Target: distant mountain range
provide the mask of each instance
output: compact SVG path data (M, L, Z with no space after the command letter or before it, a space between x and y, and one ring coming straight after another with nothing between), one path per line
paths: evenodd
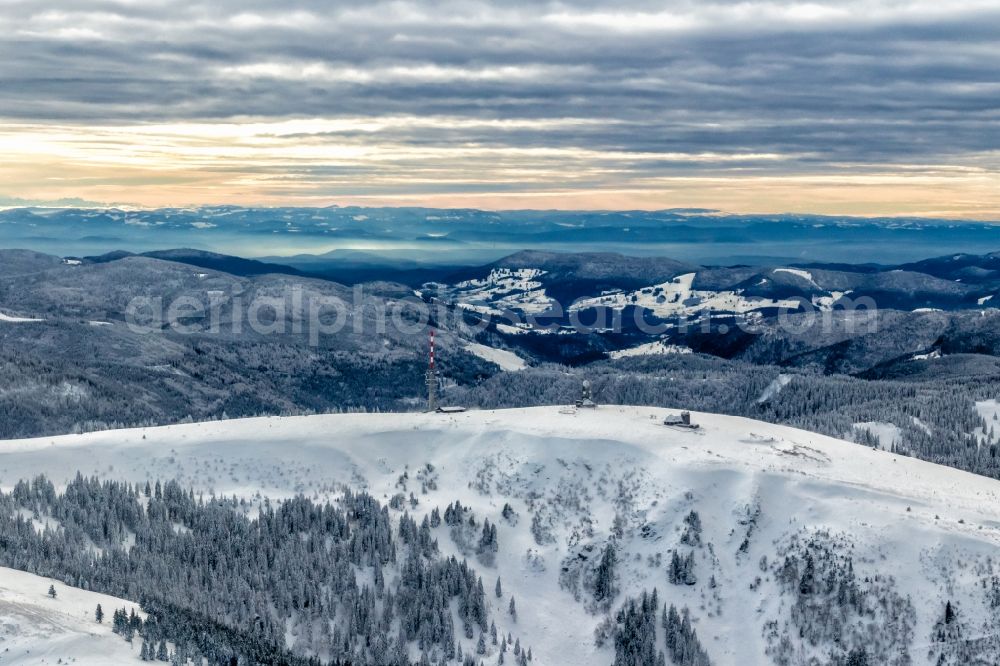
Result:
M612 250L632 255L671 256L699 264L724 265L735 263L840 262L903 263L942 253L969 253L983 247L1000 247L1000 225L978 222L909 218L861 218L806 215L739 215L696 209L649 211L492 211L457 209L332 207L324 208L251 208L216 206L149 210L20 207L0 210L0 246L28 248L60 255L100 255L111 246L133 252L188 247L240 256L259 257L300 268L309 263L317 270L340 270L343 264L393 266L401 271L486 263L523 249L582 252Z
M86 264L103 264L134 256L171 261L245 277L272 274L319 278L348 285L376 281L398 281L409 287L436 286L458 302L471 303L477 298L488 304L490 296L502 296L505 305L524 311L518 293L532 290L512 285L500 291L482 292L499 273L534 274L547 299L560 301L564 308L579 299L588 299L587 306L621 306L641 301L641 295L664 291L664 284L683 276L691 275L683 301L714 296L721 292L740 294L741 303L707 305L688 303L698 309L721 313L766 309L768 305L797 300L803 309L832 309L840 298L871 298L879 308L902 310L936 309L949 310L976 308L989 304L1000 289L1000 253L952 255L897 265L796 263L777 265L704 266L662 257L635 257L612 253L563 253L523 250L485 265L424 267L409 261L386 262L366 252L295 256L294 264L250 259L193 249L169 249L135 254L122 250L79 259ZM648 307L652 311L671 314L684 310L682 301L659 298ZM26 252L16 254L18 263L43 255ZM33 260L52 267L59 262L55 257Z
M250 276L270 274L280 274L306 276L306 273L290 266L237 257L206 251L190 249L173 249L169 250L152 251L139 254L124 251L115 251L102 255L85 258L87 262L97 264L117 261L125 258L138 256L182 263L241 276Z
M934 375L969 366L940 360L958 355L1000 355L1000 334L994 332L1000 310L1000 254L957 254L898 265L809 263L753 266L708 267L667 258L631 257L614 253L565 253L522 251L482 266L420 268L403 261L384 267L365 253L299 259L294 266L189 249L172 249L134 255L123 250L90 257L64 259L28 251L4 252L0 273L0 315L24 319L65 319L121 322L128 299L140 295L205 298L208 293L223 294L222 308L301 283L307 292L352 298L348 285L364 282L366 295L388 303L417 294L425 302L451 314L452 322L436 321L434 325L447 332L460 319L483 322L481 334L470 334L454 328L455 349L491 347L512 351L524 359L580 365L612 357L694 351L733 360L815 369L827 374L924 375L923 365L935 367ZM385 349L369 337L344 334L331 341L336 348L381 356ZM424 340L402 336L392 344L418 366ZM82 340L108 334L88 327ZM235 339L258 344L243 331ZM345 262L331 270L326 261Z
M999 316L1000 268L997 255L959 254L902 265L790 264L771 266L702 267L669 259L638 258L606 253L564 255L524 251L476 269L463 270L444 283L425 285L424 298L436 299L490 319L492 329L504 344L530 351L537 358L576 365L635 349L669 353L684 350L761 363L813 368L829 374L875 373L884 377L897 372L913 374L912 362L938 365L941 354L995 354L1000 351L1000 335L992 333Z
M666 258L632 257L611 253L587 253L565 254L530 251L517 253L484 266L455 271L442 284L426 285L434 294L472 308L542 313L546 302L566 310L639 307L660 318L761 313L780 308L791 311L831 311L847 304L864 301L879 309L909 311L980 309L990 305L1000 289L1000 260L996 254L976 255L961 254L902 265L790 264L755 266L707 267Z

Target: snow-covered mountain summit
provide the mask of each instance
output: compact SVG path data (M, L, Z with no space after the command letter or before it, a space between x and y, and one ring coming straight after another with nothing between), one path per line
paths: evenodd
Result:
M43 472L59 486L77 473L144 484L147 479L174 479L197 492L271 500L301 495L316 501L335 500L348 488L363 489L390 507L393 521L407 512L416 520L455 503L497 527L496 554L483 553L461 524L432 527L442 552L468 558L485 581L502 580L503 599L487 594L501 635L513 632L538 664L610 664L626 650L627 618L617 612L627 600L657 589L659 601L687 611L698 641L713 664L844 663L864 652L870 663L932 663L971 658L996 660L995 627L1000 626L1000 585L995 554L1000 543L1000 482L802 431L740 418L694 413L695 432L661 425L668 409L605 406L575 411L555 407L449 414L362 414L254 419L106 432L0 443L0 488ZM672 652L662 626L652 638L655 651ZM488 644L482 662L498 663L499 649ZM516 619L507 612L507 596L517 598Z

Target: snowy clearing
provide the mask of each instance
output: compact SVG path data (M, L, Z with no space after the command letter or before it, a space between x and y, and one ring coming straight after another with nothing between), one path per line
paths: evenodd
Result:
M36 323L45 321L44 319L20 317L8 315L0 312L0 322L13 323Z
M763 403L768 401L779 395L784 388L792 381L794 375L780 374L768 385L757 399L757 403Z
M1000 420L1000 403L996 400L987 400L978 402L975 404L977 411L983 419L990 423L994 421Z
M111 616L115 609L125 608L141 614L138 604L121 599L68 586L58 581L11 569L0 568L0 665L9 666L66 663L90 666L139 662L138 643L131 645L111 632ZM96 622L94 614L99 603L106 616L101 624ZM55 586L56 599L46 595L50 585Z
M638 356L651 355L686 354L692 353L692 350L688 347L680 345L667 344L662 341L655 341L630 348L613 351L608 354L609 358L616 359Z
M890 451L894 445L899 445L902 441L902 433L900 428L893 423L879 422L864 422L852 424L855 431L867 430L878 439L879 447L883 450Z
M813 305L822 311L828 311L833 309L834 305L844 297L854 292L852 290L848 290L846 291L831 291L827 296L812 295L811 300Z
M524 369L527 363L518 355L510 351L491 347L477 343L468 343L463 347L471 353L485 360L495 364L505 371L516 371Z
M772 273L784 273L793 275L799 277L808 282L813 286L817 286L815 282L812 274L808 271L800 269L786 268L777 268L772 271Z
M1000 402L993 400L980 401L976 403L976 410L986 423L986 429L979 427L974 429L973 433L979 442L993 443L997 442L1000 437Z

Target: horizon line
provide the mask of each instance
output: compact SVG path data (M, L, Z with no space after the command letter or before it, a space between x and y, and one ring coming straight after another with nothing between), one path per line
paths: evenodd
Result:
M393 210L470 211L493 213L557 213L584 214L633 213L658 213L687 214L693 217L712 217L727 218L750 217L788 217L795 216L824 219L881 220L919 220L966 223L1000 224L1000 214L996 217L959 217L937 216L930 214L878 214L822 213L788 210L777 212L755 211L737 212L713 208L676 206L667 208L495 208L469 206L385 205L332 204L322 205L247 205L231 203L220 203L189 205L147 206L134 204L87 202L64 204L54 202L0 204L0 213L15 210L74 210L140 212L153 212L169 210L184 210L197 211L214 208L235 208L249 211L282 210L376 209Z

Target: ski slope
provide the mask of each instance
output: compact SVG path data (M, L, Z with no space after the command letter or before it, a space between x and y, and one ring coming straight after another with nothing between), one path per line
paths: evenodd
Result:
M506 595L515 595L519 612L515 632L534 650L534 664L609 665L615 656L611 647L596 648L593 635L605 614L588 610L586 594L559 579L607 544L617 519L619 560L616 604L655 586L664 600L689 608L701 641L715 664L771 664L764 622L788 620L789 601L760 561L777 562L791 536L825 531L845 538L859 576L892 576L899 595L912 599L916 613L911 655L915 664L929 663L928 638L948 599L957 604L970 635L989 635L997 619L983 592L984 577L1000 574L1000 482L811 433L742 418L696 413L691 416L702 427L694 433L661 425L668 409L602 406L595 410L568 410L554 407L442 414L356 414L250 419L0 442L0 486L7 490L19 479L45 473L59 486L78 472L134 481L175 478L200 492L276 499L302 493L317 500L334 499L345 486L364 488L384 501L399 491L404 472L419 503L416 519L457 499L499 526L499 551L495 568L475 563L487 584L501 577ZM697 585L668 584L662 559L680 546L682 518L694 508L702 518L704 546L695 549ZM443 551L462 554L442 524L437 535ZM501 632L512 626L500 601L493 600ZM829 646L802 646L802 655L821 657ZM505 502L518 513L512 521L500 517ZM421 488L419 477L433 478L433 489Z
M85 666L139 663L139 640L131 645L111 631L111 617L115 609L124 608L140 612L138 605L118 598L70 587L58 581L6 568L0 568L0 664L6 666L69 663ZM95 619L95 610L99 603L106 616L100 625ZM46 595L50 585L54 585L57 595L54 599Z

